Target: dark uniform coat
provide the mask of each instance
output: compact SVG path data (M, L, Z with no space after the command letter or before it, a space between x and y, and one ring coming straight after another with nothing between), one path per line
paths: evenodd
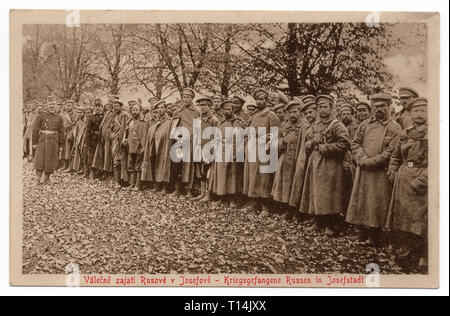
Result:
M297 158L296 154L300 131L304 123L300 119L296 124L292 124L290 121L286 121L281 130L279 138L279 146L281 151L283 152L280 157L278 163L278 167L275 175L274 184L272 191L273 200L289 204L296 166L296 162Z
M362 123L355 136L352 147L353 155L357 163L355 178L347 214L347 221L353 224L376 228L385 227L387 215L392 192L392 186L386 173L390 158L394 149L395 141L401 132L401 128L395 120L389 120L383 123L373 118Z
M428 230L428 140L427 125L418 127L414 126L404 130L400 137L390 161L389 170L390 177L395 178L392 200L390 206L387 227L390 229L394 229L412 233L427 238Z
M86 131L85 136L85 141L84 143L87 150L87 161L85 162L88 166L92 166L95 153L97 146L99 142L100 135L99 133L100 125L103 119L104 115L102 114L92 114L87 119Z
M328 215L337 214L345 212L344 207L344 189L343 166L342 166L345 153L350 147L350 141L348 131L342 123L335 119L331 119L327 122L318 121L314 123L311 128L311 132L307 139L315 142L308 163L300 207L300 212L315 215ZM319 145L323 145L324 151L320 152Z
M244 186L243 193L251 198L272 198L272 192L274 173L260 173L260 166L268 166L270 162L264 163L261 162L258 156L258 140L255 141L257 148L255 148L256 152L256 162L249 162L247 154L245 162ZM266 134L270 134L270 128L275 127L279 128L280 124L280 120L274 112L267 108L259 112L254 114L251 121L250 126L256 130L257 136L259 138L265 135L258 135L258 127L264 127L266 130ZM252 141L250 138L248 146Z
M47 173L52 173L58 168L59 160L59 148L63 146L64 140L64 127L62 118L57 114L53 114L45 112L38 116L34 122L32 133L32 144L37 145L34 160L34 168L39 171L44 171Z

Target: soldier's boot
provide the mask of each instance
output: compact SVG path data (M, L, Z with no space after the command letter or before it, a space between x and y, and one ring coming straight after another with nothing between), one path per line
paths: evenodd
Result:
M368 234L368 238L366 242L366 244L372 247L379 248L381 245L381 230L377 229L369 229Z
M270 215L269 211L270 209L268 202L269 201L262 201L262 211L259 216L260 217L265 217Z
M155 190L158 194L159 193L163 191L163 183L159 182L155 184Z
M176 183L175 184L175 191L172 193L171 194L172 197L178 197L182 195L182 184L178 182Z
M36 171L36 179L35 177L36 181L36 185L40 185L42 183L40 182L43 172L44 171Z
M120 179L121 173L120 167L114 167L113 169L113 173L114 177L115 187L116 189L120 189L121 187Z
M61 172L64 173L73 173L74 171L74 169L73 169L71 164L69 163L68 162L68 167Z
M208 190L207 189L205 196L200 200L198 201L201 203L207 203L212 201L213 199L212 194L213 193Z
M90 167L85 165L84 168L84 177L87 179L89 179L90 173Z
M207 187L206 189L207 184L205 184L205 181L201 181L201 191L200 195L197 195L199 196L193 198L192 200L194 201L198 201L204 198L206 194L206 191Z
M235 209L238 208L238 205L236 201L236 196L230 195L228 197L230 205L230 209L231 208Z
M130 189L134 189L136 184L136 172L130 172L130 182L129 180L130 187L129 185Z
M162 192L163 195L167 195L168 193L168 183L163 183L162 186L163 187Z
M157 189L157 184L153 183L155 182L151 182L148 184L148 189L151 191L155 191L153 190Z
M258 211L259 207L259 204L257 200L253 198L252 198L248 204L247 203L244 209L246 210L253 211Z
M136 177L134 190L136 191L140 191L141 189L141 173L139 172L135 172L135 177Z
M186 198L190 199L194 198L194 193L193 189L188 189L188 192Z
M95 171L95 169L91 167L90 170L89 178L92 180L95 180L96 176Z
M50 184L50 173L44 172L44 175L43 184L46 185Z

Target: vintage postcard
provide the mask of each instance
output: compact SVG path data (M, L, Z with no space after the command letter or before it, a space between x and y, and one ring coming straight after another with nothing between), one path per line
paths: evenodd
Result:
M440 14L431 12L280 12L256 11L79 11L11 10L10 15L11 210L10 283L14 286L146 287L407 288L439 288L439 118Z

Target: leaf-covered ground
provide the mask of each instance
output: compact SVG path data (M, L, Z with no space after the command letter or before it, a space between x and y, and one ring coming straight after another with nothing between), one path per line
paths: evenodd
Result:
M98 273L317 273L365 273L365 267L370 263L378 263L382 274L401 273L395 262L395 255L399 250L394 247L376 249L350 239L349 232L337 238L329 238L322 234L309 231L307 222L298 224L285 220L281 214L274 214L269 217L260 218L257 213L235 209L216 208L213 203L207 205L181 198L174 198L150 191L135 192L128 189L115 190L111 181L85 180L80 175L55 173L51 180L51 185L35 186L32 164L24 163L24 219L23 272L29 274L62 274L67 264L76 262L83 274Z

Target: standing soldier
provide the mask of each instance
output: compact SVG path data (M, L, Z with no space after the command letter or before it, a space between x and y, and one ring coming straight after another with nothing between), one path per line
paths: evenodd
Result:
M198 132L201 138L201 136L206 129L211 127L215 127L219 124L219 119L214 115L212 107L212 99L208 97L199 97L196 101L201 113L201 127ZM202 162L194 162L195 168L195 174L196 178L200 181L200 195L194 198L193 200L201 200L206 197L210 193L208 183L208 176L210 173L210 169L214 161L205 161L202 156ZM203 136L201 139L201 148L209 142L209 139L203 139ZM200 151L198 154L202 154ZM195 149L195 143L194 146Z
M126 181L129 180L125 176L123 172L124 167L124 161L127 156L126 150L122 143L126 125L128 120L128 116L123 109L123 102L118 99L112 101L112 105L114 113L114 115L110 123L110 128L111 132L110 136L111 142L111 148L113 164L113 170L115 185L116 189L120 189L121 187L122 180Z
M72 135L73 129L76 119L75 114L73 110L75 102L71 100L66 100L63 104L63 111L62 115L64 126L64 143L62 155L63 161L63 170L66 171L70 170L69 164L72 151L73 140Z
M261 162L260 157L256 157L256 161L254 162L249 161L248 153L245 162L246 166L245 169L246 173L244 176L244 188L243 193L248 196L251 200L247 207L249 210L258 210L261 204L263 210L260 216L265 216L269 214L269 201L272 197L272 192L274 173L261 173L260 167L268 166L269 162L265 163ZM269 93L263 89L259 89L255 92L254 96L257 106L257 111L253 116L250 125L250 127L255 129L257 134L256 136L258 140L268 141L269 133L271 132L271 128L279 128L280 124L280 121L274 112L273 112L267 107L269 99ZM248 148L253 144L249 142L247 147L247 151L251 150L258 151L258 148ZM263 135L259 135L259 128L265 129L265 133Z
M361 241L366 241L373 246L379 246L382 229L385 225L392 192L392 186L386 173L387 168L394 148L395 141L401 131L399 124L393 119L389 119L389 111L392 100L390 95L382 93L371 96L371 105L375 112L372 118L363 122L356 132L352 147L353 155L357 165L356 174L347 214L347 222L362 227L361 234Z
M405 271L411 271L419 266L426 273L427 264L428 226L428 127L427 111L428 103L426 98L418 98L411 101L408 106L411 112L412 126L403 130L390 161L388 172L389 177L394 184L393 197L390 205L387 228L402 231L407 235L406 252L397 258L397 262Z
M226 130L229 129L239 128L243 130L245 129L245 123L241 118L237 117L233 109L234 103L232 100L225 100L222 105L223 118L218 127L221 144L221 152L215 154L222 154L221 161L216 160L213 167L214 169L213 191L219 198L218 206L229 206L232 208L237 208L236 200L238 195L242 194L243 186L243 171L244 163L237 161L237 150L239 149L236 138L233 133L232 139L227 138ZM233 147L233 156L228 156L225 149L227 143Z
M32 136L32 144L35 151L34 166L36 170L36 181L39 186L43 173L44 177L43 183L47 185L50 181L50 175L57 169L59 153L62 149L64 138L64 127L62 118L56 114L56 108L54 103L49 103L47 106L47 111L37 117L33 125Z
M72 110L73 116L73 124L71 129L67 132L66 137L66 144L69 144L69 147L66 147L66 149L70 149L68 156L66 152L65 158L69 157L68 162L68 168L62 171L64 173L71 173L75 171L74 166L74 160L77 152L76 147L76 143L78 131L79 126L81 117L83 112L84 111L77 106Z
M317 109L319 116L319 120L312 125L310 134L305 145L307 149L311 151L311 155L308 164L300 208L300 213L315 215L315 220L314 229L325 229L325 234L331 237L336 235L335 225L339 214L344 213L344 196L343 160L346 152L350 147L350 141L348 132L344 125L332 116L334 105L333 98L328 95L322 95L317 98Z
M142 110L141 106L137 102L132 104L131 109L132 119L127 124L122 143L126 147L128 148L128 160L127 164L130 175L130 188L139 191L141 188L141 165L143 160L145 141L147 134L147 124L144 120L141 114Z
M404 87L399 89L399 96L402 109L397 115L396 121L397 119L397 121L403 129L405 129L413 125L413 120L412 122L411 115L409 105L411 100L420 96L418 94L414 89L406 87Z
M200 113L192 101L195 97L195 90L186 87L182 92L182 102L181 104L182 108L174 113L174 117L177 121L177 126L186 128L188 130L190 137L191 157L187 157L190 161L175 164L177 169L176 171L175 190L172 196L180 196L183 192L183 187L187 188L188 193L187 197L190 198L194 197L193 193L194 177L194 166L192 157L193 127L193 120L200 118Z
M25 126L24 143L24 152L26 156L31 163L33 155L32 140L32 135L33 125L35 121L39 115L39 106L37 102L31 101L33 102L30 102L31 111L27 118Z
M87 172L83 164L85 160L86 153L85 142L85 138L87 122L87 116L91 114L92 110L88 108L79 107L77 110L79 113L79 117L76 126L74 148L74 152L73 169L80 174ZM86 179L88 176L86 174Z
M170 156L170 151L172 142L170 138L172 123L172 119L167 115L166 108L166 102L162 100L158 102L154 105L153 117L155 121L150 127L147 134L143 159L142 168L142 180L147 181L154 181L156 184L156 191L165 194L168 192L170 180L172 162Z
M303 115L303 123L299 133L296 151L296 161L295 170L291 192L289 204L291 206L298 209L300 206L300 202L302 194L305 175L309 159L310 151L306 147L307 138L311 131L310 131L312 124L317 120L317 115L316 98L313 96L306 96L302 98L303 105L301 108L301 112Z
M118 100L118 96L114 95L110 95L107 102L104 107L104 115L101 123L99 127L99 140L96 147L93 160L92 167L99 171L104 173L104 177L112 172L112 167L111 134L111 122L114 118L115 114L112 108L112 101Z
M89 173L90 180L95 180L97 172L93 165L93 162L96 149L100 139L100 125L102 121L104 116L102 103L100 99L96 98L93 105L94 105L93 114L87 118L86 132L85 137L85 143L87 154L85 163L85 167Z
M356 106L356 117L358 121L358 124L360 124L371 116L372 109L368 102L361 101L363 102L359 102Z
M289 202L293 183L297 157L296 154L299 138L300 131L304 123L300 118L300 113L301 103L298 101L291 101L285 108L287 119L285 125L280 128L279 142L278 142L280 150L283 152L279 158L278 167L275 175L274 184L272 191L273 200L286 204L290 203ZM292 217L294 213L292 209L287 215Z

